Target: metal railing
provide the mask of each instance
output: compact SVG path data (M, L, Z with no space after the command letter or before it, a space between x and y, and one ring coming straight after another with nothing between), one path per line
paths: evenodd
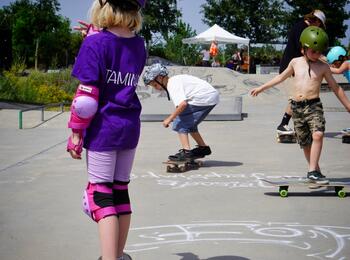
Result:
M39 106L34 107L20 110L19 113L19 129L23 129L23 113L26 112L36 110L41 110L41 122L39 125L48 120L50 119L45 120L45 109L53 107L60 107L60 114L64 112L64 108L66 105L70 105L71 104L66 102L62 102L60 103L56 103Z

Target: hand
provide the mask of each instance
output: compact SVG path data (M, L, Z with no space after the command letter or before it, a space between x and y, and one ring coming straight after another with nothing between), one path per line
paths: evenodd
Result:
M250 95L254 97L258 96L258 94L262 92L262 88L260 87L256 88L255 88L250 91Z
M84 38L91 35L98 33L100 30L92 24L90 24L84 21L80 20L78 20L79 26L74 26L73 29L81 32L81 33L83 37Z
M166 118L163 122L164 123L162 123L165 128L168 128L170 124L172 121L170 118Z
M79 160L81 159L82 147L83 145L82 134L77 132L73 132L71 136L69 137L67 145L67 150L70 154L73 159L77 159Z

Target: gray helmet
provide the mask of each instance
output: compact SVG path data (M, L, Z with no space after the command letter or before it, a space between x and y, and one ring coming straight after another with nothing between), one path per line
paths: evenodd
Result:
M148 67L145 71L143 77L144 84L147 85L152 81L158 76L167 76L169 73L166 67L160 63L155 63Z

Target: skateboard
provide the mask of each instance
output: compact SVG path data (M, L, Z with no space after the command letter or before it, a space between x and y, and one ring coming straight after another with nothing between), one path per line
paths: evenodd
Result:
M168 172L174 173L178 173L185 172L191 170L195 170L199 168L203 165L203 162L196 159L192 159L194 160L182 161L177 161L169 160L162 163L167 165L166 170Z
M278 144L279 143L296 143L296 137L294 132L290 134L285 134L277 133L277 136L276 136Z
M350 143L350 128L345 128L347 129L344 129L340 132L342 132L342 143Z
M265 179L259 179L262 181L269 184L274 186L279 187L279 195L282 197L287 197L288 195L288 188L291 186L307 187L311 189L315 189L325 187L329 187L334 188L335 194L340 198L344 198L347 194L343 187L350 186L350 182L332 181L331 181L327 184L321 184L312 182L308 179L299 177L301 178L291 178L279 179L278 181L274 181Z

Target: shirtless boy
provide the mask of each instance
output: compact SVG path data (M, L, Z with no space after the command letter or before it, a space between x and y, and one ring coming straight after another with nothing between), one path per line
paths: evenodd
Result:
M325 121L322 104L319 97L321 83L324 77L329 86L346 109L350 112L350 102L342 88L338 86L332 75L332 73L328 65L319 60L321 53L328 47L328 37L323 29L313 26L309 26L301 33L300 40L302 51L304 56L292 59L285 71L261 86L252 90L250 95L256 96L263 91L272 87L282 82L294 74L292 86L291 106L292 110L292 117L298 142L303 150L306 159L308 163L308 171L307 176L311 182L325 184L329 182L321 172L319 165L319 161L322 149L323 140L325 129Z

